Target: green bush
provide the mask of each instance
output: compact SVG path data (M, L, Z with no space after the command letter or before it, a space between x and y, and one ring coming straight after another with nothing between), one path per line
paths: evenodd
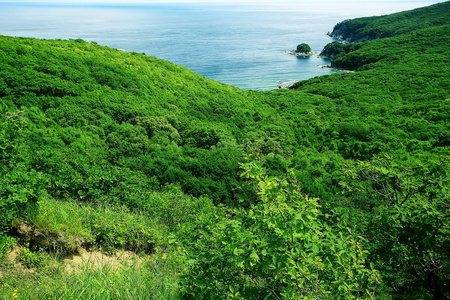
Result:
M190 263L189 273L184 276L184 291L189 297L211 299L221 295L243 299L258 299L269 297L294 299L337 298L370 298L380 280L380 272L366 265L367 259L366 241L354 232L342 222L335 223L331 226L324 222L317 199L311 198L301 193L299 186L293 177L282 179L267 176L261 162L252 161L243 164L244 172L242 176L250 179L258 192L259 202L249 209L238 209L228 212L224 210L213 215L202 215L197 218L198 225L183 234L183 239L187 258Z
M133 251L137 253L141 252L150 253L155 251L155 247L164 243L163 235L156 220L149 219L146 215L137 213L132 214L127 207L107 207L103 209L94 210L90 217L90 226L92 233L95 238L95 242L99 248L106 252L114 252L118 249L125 249Z
M0 226L3 226L14 219L20 216L29 207L35 205L45 185L47 179L44 174L33 169L30 165L31 156L29 148L26 144L26 138L29 131L29 121L24 111L17 111L15 112L7 112L0 116Z
M28 268L37 268L41 267L45 265L45 261L48 260L48 256L44 252L40 251L33 251L33 249L30 249L30 245L28 243L23 246L20 247L16 260L21 263Z
M299 53L305 53L307 54L311 52L311 48L308 44L304 43L297 45L296 52Z
M5 235L0 235L0 266L10 251L15 247L16 243L17 243L15 238Z

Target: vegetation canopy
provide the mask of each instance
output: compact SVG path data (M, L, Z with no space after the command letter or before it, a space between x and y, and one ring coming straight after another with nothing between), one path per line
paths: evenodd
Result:
M128 53L80 40L43 40L0 36L0 298L28 299L176 299L450 299L450 251L450 100L449 1L419 9L386 16L348 20L338 24L333 32L354 43L330 43L322 53L331 58L331 66L356 72L340 72L295 83L291 88L264 92L246 91L215 82L169 62L137 53ZM122 252L133 252L133 259L116 259L117 263L103 265L90 261L74 270L66 267L84 253L101 253L115 259Z
M299 53L303 53L307 54L311 52L311 48L308 44L304 43L297 45L296 52Z

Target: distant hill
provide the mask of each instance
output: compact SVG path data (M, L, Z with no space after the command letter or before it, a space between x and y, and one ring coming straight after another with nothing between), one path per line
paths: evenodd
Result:
M336 25L330 35L335 38L351 42L366 40L370 40L394 36L410 32L415 30L422 29L439 25L448 24L450 16L450 1L449 1L423 8L416 9L379 17L365 17L342 21Z

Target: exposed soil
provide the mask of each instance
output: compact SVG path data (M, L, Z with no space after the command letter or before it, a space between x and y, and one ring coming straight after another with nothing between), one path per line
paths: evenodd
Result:
M138 257L136 254L130 251L123 251L121 250L117 251L115 255L111 256L106 255L100 251L88 251L82 248L79 248L78 252L74 254L67 256L63 261L65 265L66 271L71 272L75 271L75 272L79 271L83 268L99 268L105 266L107 266L114 269L122 267L124 264L129 265L133 265L137 267L141 265L144 259Z
M11 229L11 235L19 239L19 243L23 245L28 243L30 247L36 246L41 249L44 249L49 252L58 255L63 256L78 252L82 248L88 246L88 241L87 241L80 237L72 238L63 233L46 232L42 232L36 229L32 226L26 223L21 223Z
M17 233L17 235L21 237L24 241L29 242L34 236L34 229L29 225L25 223L21 223L16 227Z
M20 272L22 273L31 274L35 273L35 269L33 268L28 268L22 264L23 263L17 261L17 258L19 254L20 250L20 246L15 246L7 255L4 263L9 264L13 264L15 270ZM0 278L4 277L3 276L3 271L4 270L0 269Z
M145 260L134 253L130 251L123 251L121 250L117 251L115 255L110 256L105 254L100 251L88 251L82 248L79 248L77 253L69 255L61 261L67 273L78 272L87 268L90 269L94 269L107 266L108 268L117 269L125 266L131 266L135 268L140 267ZM4 263L13 263L15 270L21 273L33 273L37 270L34 268L27 268L22 263L17 261L20 249L20 246L17 246L9 252ZM0 268L0 278L4 277L3 276L2 270Z
M118 250L115 255L107 255L98 250L90 251L83 248L85 242L81 240L75 240L75 247L70 247L65 240L64 236L59 234L45 234L35 229L27 223L21 223L12 229L12 235L19 238L19 244L10 251L6 258L5 263L14 264L14 269L22 273L31 273L35 272L35 268L27 268L22 263L17 261L21 246L28 244L31 246L37 246L59 256L66 254L63 258L61 262L67 272L78 272L86 268L92 269L106 266L113 269L121 268L125 265L135 267L140 267L145 260L134 253L129 251ZM0 278L3 276L2 271L0 268ZM59 251L54 251L56 249Z

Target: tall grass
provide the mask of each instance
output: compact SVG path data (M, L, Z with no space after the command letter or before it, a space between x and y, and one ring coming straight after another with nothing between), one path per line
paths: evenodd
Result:
M27 225L30 231L27 237L21 236L17 238L17 256L14 261L0 262L0 299L162 299L179 299L179 275L186 271L186 260L170 250L167 240L182 225L190 222L197 215L213 209L212 201L207 198L186 197L180 200L179 189L172 188L171 192L163 195L156 193L150 197L148 206L140 211L133 211L124 206L103 204L99 205L66 199L61 201L44 195L35 206L24 215L25 219L15 221L16 227ZM73 266L73 261L68 263L64 259L68 255L84 251L98 251L111 255L118 250L130 250L138 254L132 259L119 259L112 262L110 257L98 255L95 260L85 259L81 264ZM8 247L4 246L3 257L14 246L15 242Z
M80 247L97 247L105 252L112 252L121 248L137 252L151 253L155 247L163 243L165 230L155 219L141 213L131 211L125 206L109 206L105 205L100 207L68 200L64 201L50 198L43 198L38 202L36 207L28 213L28 221L35 231L46 238L37 245L47 249L54 253L62 255L73 253Z
M97 266L94 262L87 260L75 269L68 271L61 262L51 266L46 265L33 270L19 270L10 265L9 270L4 270L4 275L0 279L0 299L131 299L178 299L178 278L180 266L176 256L160 253L130 261L123 262L120 266L112 266L106 263Z

